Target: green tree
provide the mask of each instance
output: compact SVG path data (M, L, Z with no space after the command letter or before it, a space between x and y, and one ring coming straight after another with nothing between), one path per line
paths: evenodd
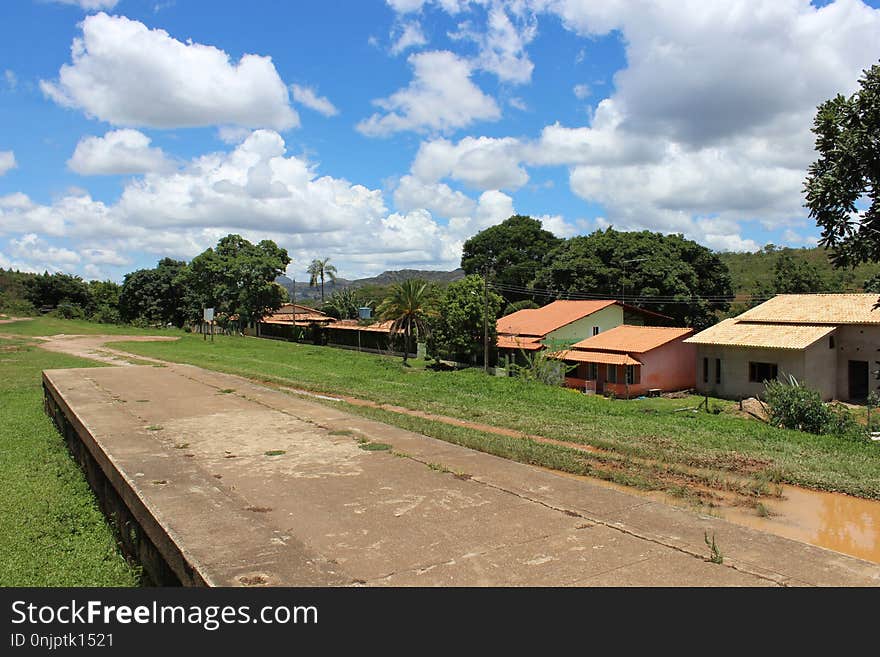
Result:
M519 301L507 304L500 316L506 316L525 309L537 309L541 306L530 299Z
M528 216L514 215L500 224L488 228L478 233L464 243L461 265L467 275L482 274L487 271L491 272L490 279L499 286L504 286L504 296L510 301L524 298L527 293L517 291L526 287L534 278L543 257L562 242L550 232L543 229L541 222Z
M88 285L90 300L90 319L102 323L116 323L120 322L119 301L121 286L117 283L106 279L106 281L90 281Z
M449 284L441 298L432 330L432 339L429 345L432 356L438 359L445 356L462 361L475 363L481 359L484 352L484 320L488 328L489 346L490 352L494 350L497 344L496 322L505 299L490 290L486 295L482 276L470 275L463 279Z
M258 321L281 306L285 297L283 288L274 282L285 270L290 261L287 251L270 240L264 240L255 245L237 234L230 234L220 239L215 249L209 248L191 261L183 280L190 289L190 312L192 320L201 317L201 307L214 307L217 314L228 317L237 314L243 325Z
M307 272L310 276L309 286L314 288L320 281L321 295L321 304L324 305L324 287L325 277L334 282L336 281L337 273L335 266L329 263L330 257L322 259L314 259L307 268Z
M809 168L805 184L806 206L822 231L820 245L830 249L832 262L838 267L851 267L860 263L880 260L880 146L880 65L875 64L859 79L860 89L848 98L839 95L819 105L812 129L816 136L815 147L819 157ZM868 206L861 211L858 206L864 202Z
M625 291L626 302L671 317L675 323L701 329L716 323L715 312L726 310L733 295L729 270L717 255L707 248L679 235L666 235L649 231L622 232L609 228L589 235L575 237L565 241L546 255L534 281L534 288L551 290L562 298L567 293L586 293L611 299L622 299Z
M880 274L875 274L869 278L865 281L863 287L865 292L876 293L880 293Z
M403 363L407 363L409 348L413 338L417 341L428 333L428 286L425 281L418 279L409 279L392 286L390 294L382 303L378 309L379 316L384 320L393 320L391 334L402 334L404 338Z
M775 271L773 283L773 293L778 294L797 294L814 293L826 291L828 285L817 266L803 259L796 259L784 252L778 258L775 265Z
M88 310L91 301L88 285L78 276L61 273L50 274L44 271L44 273L25 280L25 297L37 308L45 306L55 308L63 303L75 306L84 312Z
M123 321L130 321L141 319L151 323L171 324L181 327L187 318L187 292L183 278L186 267L185 262L163 257L154 269L142 269L126 274L120 291L118 304L120 316Z
M375 308L375 302L367 299L363 293L359 290L348 287L333 292L322 307L321 310L331 316L340 319L357 319L359 316L359 308L366 307Z

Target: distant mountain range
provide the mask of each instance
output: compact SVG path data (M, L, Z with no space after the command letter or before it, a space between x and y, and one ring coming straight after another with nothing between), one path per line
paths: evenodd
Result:
M336 291L351 287L358 287L375 286L380 287L389 286L413 278L419 278L429 282L448 283L461 279L465 276L464 271L460 269L448 271L418 270L402 269L404 270L386 271L374 277L351 280L337 277L335 283L325 279L324 288L325 299ZM295 281L295 297L298 301L313 300L320 300L321 296L320 285L312 287L306 281ZM277 277L276 282L285 287L292 296L294 295L294 281L286 276Z

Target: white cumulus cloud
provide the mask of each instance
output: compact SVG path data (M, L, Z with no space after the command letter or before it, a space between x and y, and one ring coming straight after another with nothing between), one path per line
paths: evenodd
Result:
M121 129L107 132L103 137L95 136L84 137L78 143L73 155L68 162L68 167L75 172L84 175L138 174L154 171L163 171L173 167L173 163L168 159L160 148L150 146L151 139L137 130L129 129Z
M501 112L494 99L482 92L471 79L471 67L468 62L449 51L429 51L411 55L408 59L414 71L414 78L406 88L399 90L387 98L373 102L385 112L374 114L358 124L357 129L365 135L382 137L403 131L434 132L445 132L464 127L481 120L493 121L501 117Z
M66 107L81 109L88 115L115 125L172 128L214 125L235 125L283 130L299 125L298 115L290 106L288 91L269 57L247 54L237 62L232 61L227 53L212 46L176 40L163 30L149 28L140 22L123 17L101 13L88 16L82 21L82 36L75 38L71 49L72 63L63 65L56 81L40 81L41 88L48 97Z
M464 183L471 187L485 190L516 189L525 184L529 178L527 172L520 165L522 158L522 149L519 141L512 138L466 137L455 143L443 138L422 143L412 165L412 173L425 182L435 182L447 177Z

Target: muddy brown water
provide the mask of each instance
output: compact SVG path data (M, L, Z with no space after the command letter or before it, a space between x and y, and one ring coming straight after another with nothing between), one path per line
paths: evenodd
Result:
M783 486L782 500L769 499L762 502L771 513L770 517L761 517L752 509L722 509L720 515L732 522L840 552L880 564L880 501L863 499L842 494L810 490L792 486Z
M770 516L762 517L753 508L725 506L716 506L711 509L712 514L734 523L838 552L880 564L880 501L859 498L843 494L812 490L790 485L783 485L781 499L762 498L761 502L770 512ZM570 477L673 505L694 508L679 499L660 491L643 491L601 479L549 470L559 475Z

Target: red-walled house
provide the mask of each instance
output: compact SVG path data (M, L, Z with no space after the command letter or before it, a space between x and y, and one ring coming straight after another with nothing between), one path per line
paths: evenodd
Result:
M566 385L583 391L629 398L636 396L694 388L696 384L695 362L696 354L695 346L682 342L695 331L689 328L656 327L621 325L574 344L571 349L554 353L552 357L565 362L571 369L566 375Z

